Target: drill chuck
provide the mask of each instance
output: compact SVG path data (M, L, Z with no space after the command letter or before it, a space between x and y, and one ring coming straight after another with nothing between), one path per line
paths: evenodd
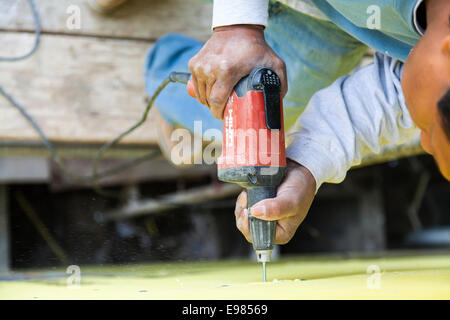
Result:
M237 183L247 190L248 210L255 204L262 200L276 197L277 188L282 181L285 175L286 167L277 167L276 170L272 170L271 174L265 174L268 167L264 166L247 167L240 167L221 169L218 173L219 179L222 181ZM253 246L256 253L258 262L266 262L270 261L275 239L277 222L259 219L249 214L249 223Z
M275 240L276 230L276 221L266 221L253 217L249 212L249 223L253 246L256 253L258 262L267 262L271 260L271 253L273 249L273 245ZM247 187L248 203L248 208L250 208L259 201L269 198L274 198L276 195L276 186L268 186L264 187Z

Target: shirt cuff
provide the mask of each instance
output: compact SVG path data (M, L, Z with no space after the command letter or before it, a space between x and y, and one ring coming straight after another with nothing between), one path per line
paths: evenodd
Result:
M267 26L268 14L268 6L269 0L214 0L213 13L212 30L216 27L241 24L250 24Z
M336 168L335 164L336 160L331 159L329 156L329 152L325 151L323 146L307 138L305 139L296 139L290 144L286 150L286 157L307 168L316 180L316 193L322 184L335 175Z

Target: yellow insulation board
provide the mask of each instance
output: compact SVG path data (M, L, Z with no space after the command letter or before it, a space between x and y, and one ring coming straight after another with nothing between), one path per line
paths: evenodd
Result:
M284 258L268 264L268 282L262 283L261 265L251 261L186 262L118 266L86 267L80 266L80 283L78 287L76 273L66 274L66 269L62 268L40 271L15 272L8 276L2 276L0 283L0 299L450 299L450 253L437 255L420 255L394 256L371 258L347 258L336 256L304 257L300 256Z

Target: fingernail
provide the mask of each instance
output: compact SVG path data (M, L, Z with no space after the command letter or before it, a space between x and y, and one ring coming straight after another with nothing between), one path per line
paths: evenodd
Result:
M263 205L257 205L259 206L252 207L250 210L252 215L254 216L258 216L262 217L266 215L266 207Z

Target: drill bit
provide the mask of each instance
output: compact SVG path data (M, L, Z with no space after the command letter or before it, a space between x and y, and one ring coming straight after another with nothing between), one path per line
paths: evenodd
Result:
M264 262L262 262L263 270L263 282L266 282L266 263Z

